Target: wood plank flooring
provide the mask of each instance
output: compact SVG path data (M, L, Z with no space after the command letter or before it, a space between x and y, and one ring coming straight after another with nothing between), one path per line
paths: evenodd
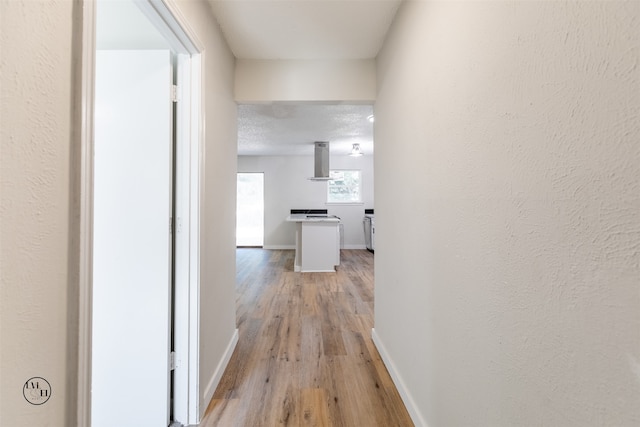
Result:
M251 249L237 249L237 322L239 330L239 342L200 426L268 427L275 426L395 427L414 426L370 337L373 324L373 255L364 250L343 250L341 264L337 273L293 273L294 251Z

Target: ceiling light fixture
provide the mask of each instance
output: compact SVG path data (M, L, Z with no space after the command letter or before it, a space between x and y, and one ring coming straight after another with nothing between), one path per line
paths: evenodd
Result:
M358 157L363 155L363 154L360 148L360 144L356 143L355 142L352 146L352 150L349 156Z

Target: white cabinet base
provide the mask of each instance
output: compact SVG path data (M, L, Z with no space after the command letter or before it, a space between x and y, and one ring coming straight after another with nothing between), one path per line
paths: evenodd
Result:
M296 222L296 250L294 267L294 271L299 272L335 272L335 268L340 262L340 247L339 222L329 222L325 221L313 222Z

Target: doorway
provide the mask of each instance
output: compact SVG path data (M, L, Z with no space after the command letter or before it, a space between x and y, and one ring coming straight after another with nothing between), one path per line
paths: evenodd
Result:
M88 225L82 244L87 257L83 262L86 274L81 284L81 317L79 399L78 421L80 425L113 425L115 415L118 425L167 425L171 423L198 424L199 221L200 169L201 48L195 45L176 19L170 5L152 0L99 0L86 3L83 80L83 100L86 104L87 128L83 137L83 222Z
M264 173L237 173L237 180L236 239L236 247L263 247L264 243Z

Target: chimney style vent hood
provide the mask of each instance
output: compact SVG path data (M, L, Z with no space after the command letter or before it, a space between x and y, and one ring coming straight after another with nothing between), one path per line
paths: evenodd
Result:
M331 179L330 174L330 163L329 142L321 142L320 141L313 143L315 144L314 161L314 176L308 179L319 181L326 181Z

